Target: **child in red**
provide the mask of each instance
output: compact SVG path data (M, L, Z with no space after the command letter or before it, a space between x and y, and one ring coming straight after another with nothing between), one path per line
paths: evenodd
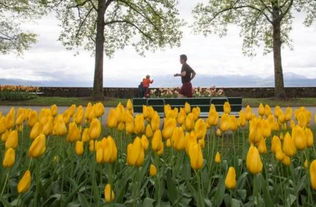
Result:
M149 88L150 84L154 83L153 82L153 80L151 80L149 75L147 75L146 78L143 79L142 83L144 90L144 97L149 97Z

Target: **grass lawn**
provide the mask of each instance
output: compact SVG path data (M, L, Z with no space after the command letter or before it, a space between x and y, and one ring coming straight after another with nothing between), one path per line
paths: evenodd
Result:
M47 106L55 104L59 106L70 106L71 104L82 105L87 105L88 102L94 102L88 97L81 98L77 97L40 97L40 96L34 99L23 101L0 101L0 105L4 105L25 106ZM282 106L293 106L291 107L300 106L316 106L316 98L300 98L290 99L286 101L269 98L243 98L243 105L245 106L249 105L253 107L257 107L260 103L264 104L268 104L273 107L277 105ZM110 98L106 98L104 102L105 106L108 107L116 106L120 102L125 105L127 99Z

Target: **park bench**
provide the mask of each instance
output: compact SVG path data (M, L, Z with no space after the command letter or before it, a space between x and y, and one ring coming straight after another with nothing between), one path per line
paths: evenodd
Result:
M143 105L151 106L159 113L160 117L164 117L164 105L169 104L173 108L179 108L184 107L185 103L189 103L193 107L200 107L201 111L200 117L204 118L208 116L209 109L211 104L214 104L220 116L223 112L223 106L225 102L229 102L231 106L231 115L239 116L237 115L242 108L242 97L205 97L201 98L147 98L149 99L141 98L134 98L133 101L134 113L142 113Z

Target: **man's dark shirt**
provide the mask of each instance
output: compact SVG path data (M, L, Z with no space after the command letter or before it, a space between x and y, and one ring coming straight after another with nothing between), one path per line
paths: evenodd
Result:
M183 77L182 75L181 77L182 83L187 83L191 81L191 74L194 72L192 68L186 63L184 63L181 70L181 73L185 71L186 73L187 74Z

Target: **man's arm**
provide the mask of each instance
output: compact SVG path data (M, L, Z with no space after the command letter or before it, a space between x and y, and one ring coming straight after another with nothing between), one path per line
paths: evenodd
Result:
M195 78L196 74L196 73L192 68L191 80L193 80Z
M174 76L176 77L179 76L184 77L186 75L186 71L183 71L183 72L175 74Z

